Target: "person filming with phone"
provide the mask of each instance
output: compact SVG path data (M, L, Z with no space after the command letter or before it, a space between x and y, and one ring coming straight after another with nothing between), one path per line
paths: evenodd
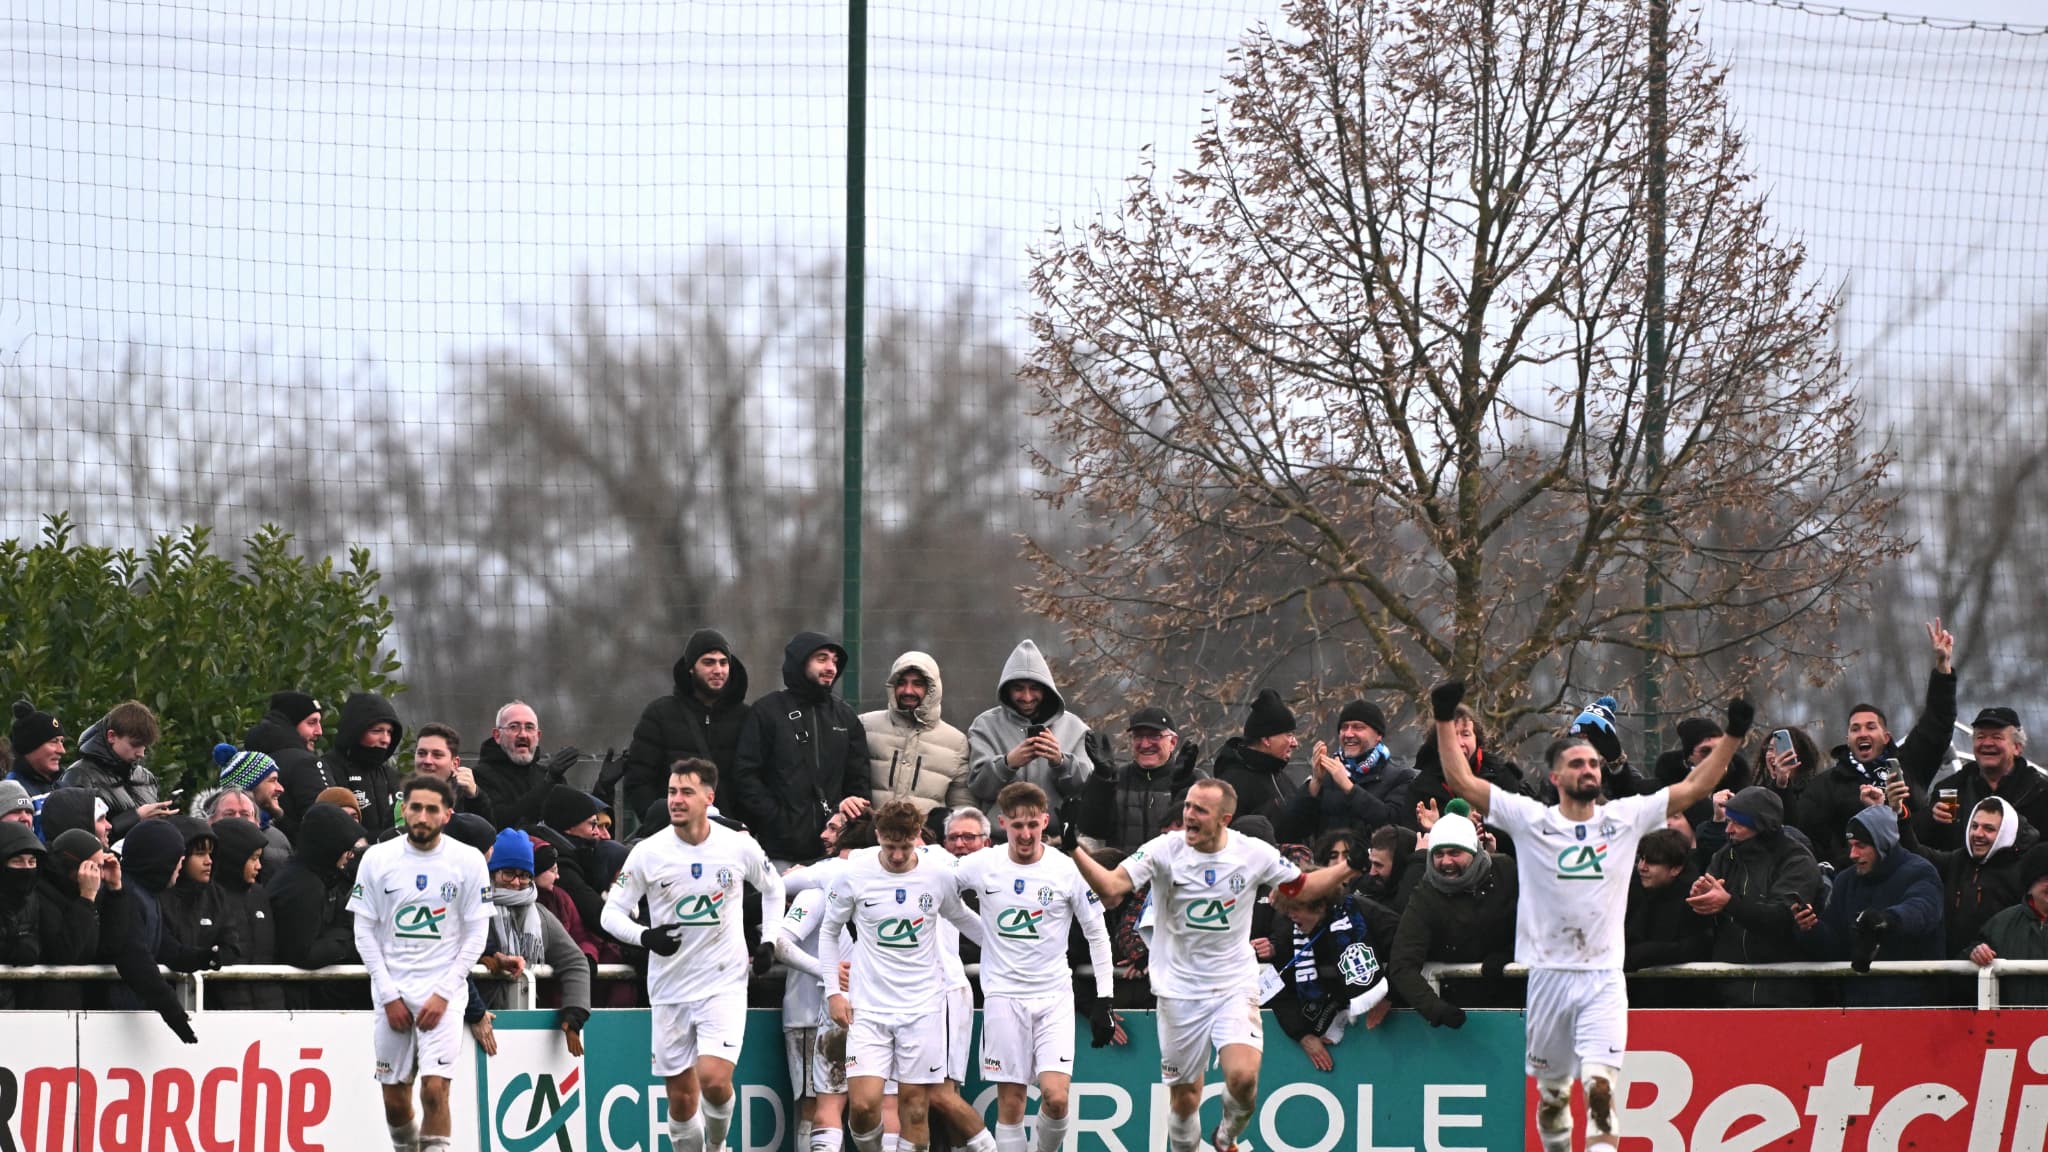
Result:
M969 726L969 786L981 808L994 811L1001 788L1020 780L1035 784L1047 794L1049 837L1055 838L1066 822L1061 806L1079 793L1095 767L1086 746L1090 730L1057 690L1049 664L1032 639L1020 641L1005 663L998 682L998 705L979 714Z

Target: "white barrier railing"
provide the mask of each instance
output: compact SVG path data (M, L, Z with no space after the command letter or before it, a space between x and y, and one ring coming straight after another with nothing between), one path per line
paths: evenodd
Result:
M1881 961L1871 964L1869 975L1933 976L1938 975L1972 976L1977 982L1977 1008L1994 1009L2000 1006L1998 982L2001 976L2048 976L2048 961L2010 961L2000 959L1983 968L1970 961ZM1719 962L1701 962L1637 969L1628 976L1663 979L1784 978L1864 978L1843 961L1747 965ZM1423 966L1423 975L1435 988L1443 978L1475 978L1484 976L1478 964L1428 964ZM1527 976L1527 969L1519 964L1508 964L1503 973L1509 976Z
M185 974L160 968L166 981L178 992L181 1003L189 1012L205 1011L205 989L209 984L232 983L302 983L368 979L367 969L360 965L335 965L312 970L285 965L240 965ZM0 966L0 981L46 982L51 981L113 981L121 978L113 965L52 965L17 967ZM531 1008L536 1002L537 981L553 977L553 970L545 964L527 968L518 976L493 972L479 965L470 974L479 981L511 984L513 990L511 1008ZM607 966L632 974L635 970L625 966Z

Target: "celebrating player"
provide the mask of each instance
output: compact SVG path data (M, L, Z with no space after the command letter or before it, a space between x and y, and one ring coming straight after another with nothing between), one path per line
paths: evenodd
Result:
M1744 699L1729 701L1725 731L1708 755L1680 781L1656 793L1601 802L1603 758L1585 737L1567 736L1553 743L1546 759L1560 801L1553 807L1497 788L1473 775L1457 741L1456 712L1465 692L1461 681L1434 687L1430 695L1445 781L1449 791L1488 813L1488 822L1512 836L1520 860L1515 959L1530 969L1527 992L1526 1069L1538 1083L1537 1126L1545 1152L1570 1152L1572 1127L1570 1096L1573 1079L1583 1080L1588 1120L1587 1148L1603 1144L1611 1151L1620 1143L1614 1117L1627 1029L1627 995L1623 972L1625 907L1640 838L1713 793L1752 723L1755 709Z
M400 786L406 835L374 845L364 853L349 903L357 947L370 978L372 999L379 1007L373 1039L376 1078L382 1085L385 1114L394 1149L400 1152L432 1152L449 1148L452 1130L449 1091L462 1033L460 1009L451 1020L447 1007L467 1003L467 976L484 949L493 909L486 896L490 885L483 854L441 833L456 808L454 790L446 779L414 775ZM419 1080L421 1115L416 1125L412 1102L415 1078Z
M1345 857L1305 875L1270 845L1227 828L1238 802L1234 787L1222 780L1202 779L1191 785L1183 804L1183 828L1155 838L1108 871L1081 851L1071 859L1106 906L1114 908L1138 886L1151 883L1155 926L1149 976L1158 1005L1157 1019L1163 1081L1169 1085L1171 1110L1167 1141L1170 1152L1192 1152L1201 1140L1199 1113L1202 1083L1213 1050L1222 1066L1225 1084L1221 1122L1210 1138L1217 1152L1230 1152L1255 1110L1262 1044L1262 1023L1255 957L1249 942L1252 908L1262 887L1272 886L1286 896L1312 901L1330 897L1361 872Z
M1100 904L1067 856L1045 852L1042 838L1049 819L1045 793L1034 784L1018 780L1001 789L996 802L1007 836L1007 845L985 848L963 859L956 874L961 893L976 892L986 943L981 951L984 1004L981 1055L983 1077L998 1086L995 1141L998 1152L1025 1152L1024 1117L1027 1087L1035 1079L1040 1089L1036 1147L1039 1152L1056 1152L1064 1143L1074 1057L1073 980L1066 961L1069 932L1077 923L1087 941L1096 993L1089 1012L1095 1048L1110 1043L1117 1028L1111 1011L1112 970L1110 941Z
M750 966L743 935L742 882L760 892L763 923L772 927L783 918L784 887L760 845L750 836L709 820L708 811L715 799L719 771L710 760L690 758L673 762L668 780L669 827L634 846L606 899L600 922L606 931L619 940L636 940L651 953L647 982L653 1022L653 1071L664 1078L669 1105L668 1132L676 1152L723 1152L733 1110L733 1072L744 1038ZM764 969L773 953L772 938L758 947L753 966ZM633 916L644 898L651 923L643 926Z

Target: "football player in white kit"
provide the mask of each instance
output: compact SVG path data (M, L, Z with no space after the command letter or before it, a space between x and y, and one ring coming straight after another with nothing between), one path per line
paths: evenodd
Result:
M929 1107L933 1092L943 1092L948 1075L947 981L941 955L939 924L942 917L979 944L984 938L979 921L960 903L951 858L918 851L922 819L914 804L891 800L874 811L877 852L848 857L833 880L827 901L820 960L829 980L844 954L852 957L848 992L828 984L831 1020L847 1029L846 1060L850 1131L857 1152L879 1152L882 1146L882 1103L886 1081L895 1079L902 1140L914 1152L929 1148ZM963 1136L971 1152L994 1152L994 1140L976 1118ZM851 947L844 942L849 923L858 931Z
M482 853L441 834L457 804L452 785L444 778L413 776L400 786L406 835L379 843L365 851L347 908L354 914L354 934L378 1009L373 1039L376 1079L381 1083L387 1126L397 1152L446 1150L453 1132L448 1092L463 1033L460 1009L467 1001L467 978L483 950L493 909L487 897L490 882ZM421 1116L415 1125L412 1096L416 1077L420 1086Z
M984 1007L980 1053L983 1077L998 1086L995 1140L998 1152L1025 1152L1024 1115L1028 1085L1035 1081L1040 1089L1036 1152L1056 1152L1064 1145L1075 1050L1072 975L1066 960L1070 930L1077 924L1087 942L1096 993L1089 1012L1094 1047L1111 1043L1117 1027L1110 1007L1113 975L1110 940L1099 901L1067 856L1046 852L1042 838L1049 820L1045 792L1034 784L1018 780L1001 789L996 804L1008 839L1005 845L984 848L964 858L955 874L961 893L975 892L986 939L981 960Z
M865 814L843 823L827 847L832 854L810 866L793 869L783 877L789 902L776 939L776 957L790 970L782 1005L786 1054L793 1093L798 1103L796 1152L840 1152L846 1100L845 1051L846 1031L828 1018L825 989L829 979L819 958L825 900L842 860L853 851L874 847L872 816Z
M670 826L634 846L605 901L601 926L616 939L638 942L650 952L647 982L653 1025L653 1072L665 1078L669 1135L676 1152L722 1152L733 1113L733 1072L744 1039L749 971L765 967L773 953L772 932L784 913L784 886L760 845L750 836L709 820L708 811L715 800L718 772L712 761L690 758L672 764L666 793ZM742 883L760 892L763 921L771 933L750 963L743 936ZM651 923L644 926L633 917L644 898Z
M1261 888L1270 886L1288 897L1312 901L1330 897L1361 872L1347 857L1305 875L1271 845L1228 829L1237 801L1235 789L1225 781L1204 778L1191 785L1183 805L1183 828L1150 840L1113 869L1104 869L1083 851L1070 858L1107 907L1114 908L1136 888L1150 883L1155 922L1149 976L1156 1000L1162 1079L1170 1086L1169 1152L1191 1152L1201 1141L1199 1114L1202 1084L1213 1052L1224 1074L1222 1120L1210 1139L1217 1152L1231 1152L1255 1109L1263 1039L1256 959L1250 944L1251 915Z
M1497 788L1472 773L1459 744L1458 709L1465 685L1455 680L1432 689L1431 700L1444 778L1449 791L1485 813L1487 822L1512 836L1519 865L1515 960L1528 968L1525 1070L1538 1082L1537 1127L1544 1152L1569 1152L1572 1146L1571 1086L1575 1078L1584 1084L1587 1109L1587 1149L1603 1146L1611 1152L1620 1144L1614 1114L1623 1096L1621 1065L1627 1042L1627 994L1622 968L1627 894L1640 838L1713 793L1755 719L1747 700L1730 700L1724 732L1708 755L1679 782L1651 794L1604 801L1602 757L1583 736L1567 736L1553 743L1547 756L1549 775L1560 796L1555 807Z

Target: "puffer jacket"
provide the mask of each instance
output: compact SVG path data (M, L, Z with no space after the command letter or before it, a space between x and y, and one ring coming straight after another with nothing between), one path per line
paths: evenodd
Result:
M1993 805L2001 811L2001 825L1990 850L1981 861L1963 847L1950 852L1928 847L1918 840L1913 821L1900 822L1901 845L1935 864L1943 883L1946 954L1952 957L1962 955L1977 941L1981 927L1990 917L2023 900L2026 892L2020 881L2020 858L2039 841L2039 832L2002 798L1994 797L1979 801L1978 807Z
M970 788L983 809L992 810L1000 788L1016 780L1026 780L1047 792L1051 828L1062 828L1061 806L1080 793L1094 766L1084 747L1089 729L1084 721L1068 709L1056 686L1048 664L1033 640L1020 641L1005 663L996 687L998 704L978 715L969 728ZM1059 745L1061 755L1057 764L1040 757L1027 762L1020 768L1012 768L1005 759L1033 724L1044 724ZM1043 687L1044 697L1037 716L1027 717L1008 705L1003 696L1003 686L1017 680L1029 680Z
M802 632L786 644L782 672L784 689L760 697L746 711L731 781L720 780L719 809L742 821L770 856L779 860L813 860L822 848L819 837L830 811L849 796L870 797L872 790L865 730L852 706L805 675L810 656L822 649L836 650L843 670L847 657L844 648L822 633Z
M1782 804L1778 796L1767 788L1751 786L1730 799L1729 806L1750 815L1758 834L1740 844L1729 840L1713 857L1705 871L1721 880L1732 899L1713 920L1712 960L1748 964L1778 963L1803 959L1793 904L1816 904L1823 895L1817 860L1807 848L1785 832ZM1721 982L1721 1003L1733 1007L1808 1007L1815 1002L1813 984L1802 979L1769 978Z
M159 784L154 773L141 762L129 764L115 757L108 741L107 721L103 718L83 733L78 748L79 757L58 777L57 786L85 788L107 802L113 841L122 840L140 820L136 808L160 801Z
M627 753L623 782L625 810L638 813L665 798L669 766L679 759L692 756L711 760L724 778L735 772L740 736L746 714L745 699L749 684L747 670L721 632L707 628L694 631L672 669L673 692L648 703L635 726ZM727 681L708 707L697 697L692 672L696 660L713 651L726 653L731 664Z
M1835 875L1827 904L1813 930L1802 934L1802 945L1812 959L1851 960L1858 918L1865 912L1885 912L1896 919L1896 926L1884 936L1876 960L1940 960L1943 940L1941 880L1932 863L1900 846L1896 816L1886 807L1866 808L1852 819L1866 830L1880 857L1868 875L1861 874L1852 867ZM1925 1003L1925 989L1909 977L1860 977L1846 981L1845 1000L1852 1007L1912 1006Z
M937 661L927 653L912 651L901 654L891 666L888 682L891 686L906 669L916 669L928 680L930 688L923 702L910 714L893 707L861 714L860 719L866 733L873 803L879 805L891 799L906 799L917 806L922 816L937 807L955 808L971 804L974 797L968 785L968 738L958 728L941 720L942 679Z
M1122 765L1098 765L1084 783L1075 823L1080 833L1126 851L1132 851L1158 835L1168 819L1179 815L1188 788L1198 780L1210 778L1209 770L1200 763L1200 744L1191 738L1181 737L1173 759L1149 772L1133 762Z

